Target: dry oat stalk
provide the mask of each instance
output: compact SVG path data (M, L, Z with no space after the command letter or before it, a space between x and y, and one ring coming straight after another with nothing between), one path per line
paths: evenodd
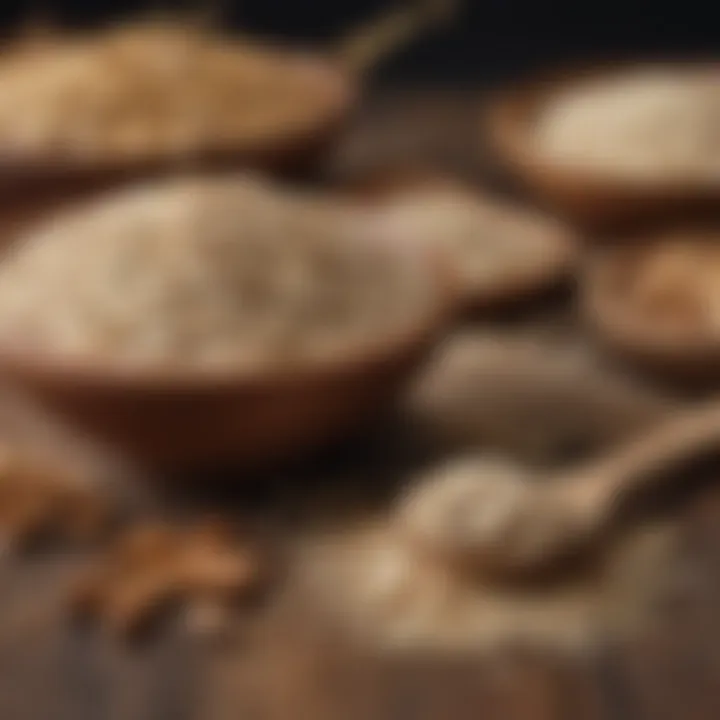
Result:
M229 611L235 603L246 598L259 587L262 576L258 555L245 543L238 542L232 528L222 521L212 519L200 522L188 528L161 522L137 525L123 535L95 567L81 581L71 599L73 607L79 614L97 619L114 633L127 636L147 627L157 616L174 605L180 605L191 612L202 610L202 616L222 615Z
M428 28L454 18L461 6L461 0L421 0L413 5L392 11L378 19L354 31L340 43L337 54L344 64L359 74L367 72L376 66L380 61L411 41Z

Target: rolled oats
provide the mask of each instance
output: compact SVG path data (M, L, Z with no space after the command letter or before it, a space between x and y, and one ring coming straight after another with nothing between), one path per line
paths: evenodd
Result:
M0 267L0 342L28 350L86 359L99 358L122 364L172 363L185 366L258 367L361 350L365 345L403 332L420 320L437 299L432 267L402 245L372 237L355 211L317 198L287 194L249 178L210 180L180 180L149 188L135 189L52 221L46 228L18 243Z

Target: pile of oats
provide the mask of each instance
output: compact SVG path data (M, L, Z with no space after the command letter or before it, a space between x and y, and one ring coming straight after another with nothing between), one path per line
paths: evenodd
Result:
M720 274L720 250L713 235L698 234L668 235L652 246L625 253L622 264L618 263L615 272L607 280L613 284L605 290L625 302L629 311L651 322L667 323L701 336L716 336L720 327L720 293L718 285Z
M607 79L600 79L569 88L547 103L537 120L536 137L538 146L549 159L610 174L648 180L670 178L679 180L696 179L714 183L720 182L720 77L713 71L645 69Z
M337 100L329 78L320 68L256 45L226 39L179 25L139 24L85 37L54 38L7 52L0 63L0 148L48 160L59 155L83 160L144 159L231 148L238 143L269 138L313 126L332 109Z
M367 234L360 211L321 199L280 190L260 180L243 177L208 180L176 180L126 191L60 217L16 244L0 265L0 340L6 347L74 358L109 360L114 363L225 367L258 367L351 354L415 328L438 301L434 270L423 256L400 243L380 242Z
M449 256L465 294L470 301L476 297L492 299L496 294L500 297L516 288L520 291L543 283L542 270L548 268L549 280L553 280L571 265L572 245L567 231L551 219L463 190L432 187L420 188L392 200L381 209L378 220L383 232L397 236L405 235L417 243L437 247Z

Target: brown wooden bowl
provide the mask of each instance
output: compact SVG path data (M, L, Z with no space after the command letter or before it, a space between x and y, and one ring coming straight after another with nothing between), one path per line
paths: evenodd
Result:
M704 333L696 326L675 320L663 323L660 319L654 321L635 309L625 296L621 285L638 253L651 251L663 237L658 235L642 235L624 239L622 243L599 250L588 260L582 274L581 289L581 309L584 319L602 348L640 370L660 378L677 380L689 385L714 383L720 380L720 336L712 332ZM695 229L689 238L697 237Z
M356 103L360 88L360 79L333 57L295 49L275 48L271 50L286 64L302 63L308 83L313 83L324 98L324 104L314 116L303 123L288 123L282 131L266 132L228 144L214 144L209 138L206 148L190 157L161 153L140 157L83 159L58 152L55 156L27 154L0 149L0 242L28 224L60 207L110 188L151 178L190 170L194 173L246 170L259 170L275 175L288 175L306 171L329 148L342 130Z
M455 312L455 288L451 273L435 254L401 248L393 254L397 262L417 262L418 271L424 273L435 300L395 332L330 357L302 362L289 369L217 370L163 368L133 369L92 358L76 362L0 346L0 373L77 430L139 464L162 471L183 471L203 466L222 465L254 470L309 452L359 427L392 400L446 329Z
M577 248L574 237L560 225L556 227L543 214L537 214L538 222L548 223L547 250L543 256L542 261L519 268L494 282L467 291L460 305L461 311L471 314L497 310L534 297L561 284L572 277L577 263ZM534 216L520 206L516 206L499 197L494 197L458 178L419 164L378 169L350 179L343 191L370 207L392 202L394 198L410 195L416 190L423 191L436 189L465 196L484 198L494 206L511 214L517 212L530 224Z
M534 142L533 129L539 109L560 91L598 77L618 75L644 67L673 68L689 66L707 70L720 70L718 62L710 59L672 62L610 64L563 72L537 79L500 94L488 104L485 123L492 151L508 170L542 203L584 228L591 230L606 230L695 213L711 211L720 201L720 185L664 178L648 181L613 175L588 168L564 165L544 155Z

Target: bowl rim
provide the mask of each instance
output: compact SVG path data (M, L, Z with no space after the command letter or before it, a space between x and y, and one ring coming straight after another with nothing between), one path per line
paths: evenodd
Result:
M659 175L655 177L640 177L600 168L579 161L565 162L546 152L534 142L532 128L537 111L564 89L580 86L597 78L610 78L634 71L668 69L675 71L680 69L716 71L720 79L720 59L718 55L700 54L689 56L666 55L570 64L520 80L507 88L491 92L483 105L482 123L492 148L504 162L549 173L577 185L606 188L629 195L653 193L676 196L720 195L720 184L717 180L683 176Z
M103 355L86 355L75 357L0 344L0 372L54 384L64 382L79 386L166 392L194 392L238 387L261 388L276 385L291 385L315 379L345 376L368 366L388 362L426 343L430 343L448 327L459 313L461 297L457 279L446 254L435 249L408 244L382 245L392 255L397 255L395 263L412 262L418 264L414 271L423 273L425 282L432 286L433 297L428 307L414 313L407 323L388 329L365 341L355 342L319 357L301 358L264 367L255 363L242 367L224 366L218 367L174 365L166 361L137 364L111 363Z

